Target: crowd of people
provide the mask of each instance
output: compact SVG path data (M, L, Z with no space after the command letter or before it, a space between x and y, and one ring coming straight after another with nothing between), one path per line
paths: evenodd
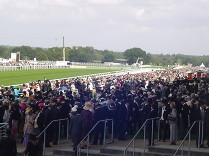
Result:
M17 142L21 142L26 146L25 154L31 153L40 154L42 149L38 146L38 142L43 141L43 137L37 138L38 135L54 120L70 118L69 125L64 121L61 122L62 135L65 135L69 126L69 133L74 144L75 152L78 144L83 138L98 121L108 119L112 119L114 123L114 134L113 138L120 140L126 140L128 135L133 135L147 119L159 117L154 122L154 126L152 129L152 122L147 122L146 127L147 129L148 147L155 143L153 141L156 130L156 123L160 123L160 140L165 142L170 139L170 144L175 145L177 139L184 138L189 128L196 121L202 121L204 130L203 137L198 137L198 123L192 132L198 138L204 138L201 140L197 139L196 145L203 147L206 139L206 144L209 148L209 82L209 78L204 74L200 77L193 75L193 79L188 79L186 71L190 69L180 69L176 70L161 70L144 73L116 75L112 75L97 77L77 78L52 81L47 80L32 82L25 84L20 88L14 87L1 87L0 92L0 123L8 123L11 130L11 134ZM54 146L58 144L58 134L59 124L51 124L46 131L46 136L45 147L51 147L51 142ZM95 145L104 143L104 124L100 122L95 129L92 135L91 143ZM109 134L111 135L112 124L110 120L107 125ZM84 141L81 148L86 148L88 141ZM112 137L109 137L111 142L113 142Z

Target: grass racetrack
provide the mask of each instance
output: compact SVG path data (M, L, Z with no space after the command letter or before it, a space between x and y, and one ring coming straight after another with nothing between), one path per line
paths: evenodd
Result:
M19 84L27 83L33 81L40 80L44 80L44 77L49 80L63 78L73 77L85 75L100 73L115 71L116 70L106 69L39 69L35 70L25 70L7 71L0 71L0 85L9 86Z

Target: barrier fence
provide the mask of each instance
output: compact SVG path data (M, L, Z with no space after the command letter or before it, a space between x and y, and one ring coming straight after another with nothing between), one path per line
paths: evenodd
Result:
M64 66L50 65L26 65L22 66L0 66L0 71L7 71L22 70L29 70L44 69L65 69L72 68L72 66L66 65L68 66Z

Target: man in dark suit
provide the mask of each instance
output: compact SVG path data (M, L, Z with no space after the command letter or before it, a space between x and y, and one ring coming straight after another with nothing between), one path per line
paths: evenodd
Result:
M136 131L138 126L139 126L140 118L139 108L136 98L134 99L136 100L134 100L132 109L133 115L132 114L133 118L133 132L135 132Z
M190 109L187 103L186 102L186 101L183 97L181 100L182 107L181 114L180 113L183 125L182 133L180 134L182 134L181 138L184 138L188 129L189 123L189 113Z
M94 115L94 121L95 125L98 121L102 120L105 120L107 117L108 110L107 106L102 106L101 104L97 104L96 107ZM101 146L103 144L104 136L104 122L100 122L96 127L95 130L95 134L93 142L94 145L97 145L99 137L100 134L100 142L99 142Z
M200 125L200 126L199 128L199 123L196 123L195 127L196 137L196 147L198 147L198 143L200 147L203 147L203 143L202 136L203 135L202 132L202 125L205 119L205 107L203 103L201 103L201 105L200 103L198 107L197 105L197 108L195 112L195 121L202 121ZM200 137L199 134L199 129L200 131Z
M129 105L128 101L125 101L123 105L121 105L121 106L118 113L118 117L119 125L118 127L119 131L118 140L126 140L125 135L126 131L127 133L129 118Z
M0 123L3 123L3 118L5 111L3 107L2 106L2 101L0 101Z
M207 138L207 145L209 148L209 103L205 104L206 109L205 113L204 126L204 130L205 128L204 133L203 140L206 140Z
M50 102L48 106L48 108L44 113L44 128L46 128L51 122L52 120L53 122L53 112L52 110L54 106L55 101L50 100ZM47 128L46 133L46 142L45 147L51 147L50 142L52 138L53 134L53 126L52 124Z
M168 116L169 113L170 115L170 108L166 99L162 100L160 109L159 109L160 125L160 141L162 138L163 142L165 142L166 138L167 139L169 131Z
M0 156L16 156L17 154L16 142L11 136L11 130L7 130L6 133L6 137L1 140L0 143Z
M59 132L59 125L60 127L60 131L61 129L61 121L57 122L59 121L53 123L53 130L54 128L53 133L53 145L57 145L58 143L58 136L60 135ZM57 120L62 119L62 114L61 109L62 105L61 103L57 103L57 107L55 107L52 109L53 119L53 120Z
M156 126L156 120L149 120L147 123L146 127L147 131L147 135L149 142L148 146L154 145L154 135L156 127L155 124ZM148 119L155 118L158 116L156 109L154 108L154 104L151 104L151 110L148 115ZM152 124L153 121L153 126Z
M76 153L78 144L79 144L82 139L82 133L84 126L84 120L82 116L81 117L82 108L79 108L78 106L77 110L77 114L71 118L71 120L69 128L69 133L71 137L73 144L73 150L75 151L75 155Z

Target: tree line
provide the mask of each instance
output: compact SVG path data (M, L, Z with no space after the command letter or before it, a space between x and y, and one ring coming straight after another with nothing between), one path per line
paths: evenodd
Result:
M92 47L72 46L74 47L66 47L65 49L66 57L66 61L75 62L113 62L133 64L134 63L139 62L143 61L143 64L148 64L160 66L177 65L175 64L182 65L186 65L191 64L194 66L200 66L203 62L206 67L209 67L209 55L201 56L197 56L178 54L151 54L145 51L140 48L132 48L128 49L123 52L116 52L108 50L99 50ZM23 46L14 47L10 46L0 46L0 58L6 58L6 59L10 58L12 52L13 53L20 52L20 60L33 60L35 57L39 61L61 61L63 56L63 48L61 47L41 48L37 47Z

